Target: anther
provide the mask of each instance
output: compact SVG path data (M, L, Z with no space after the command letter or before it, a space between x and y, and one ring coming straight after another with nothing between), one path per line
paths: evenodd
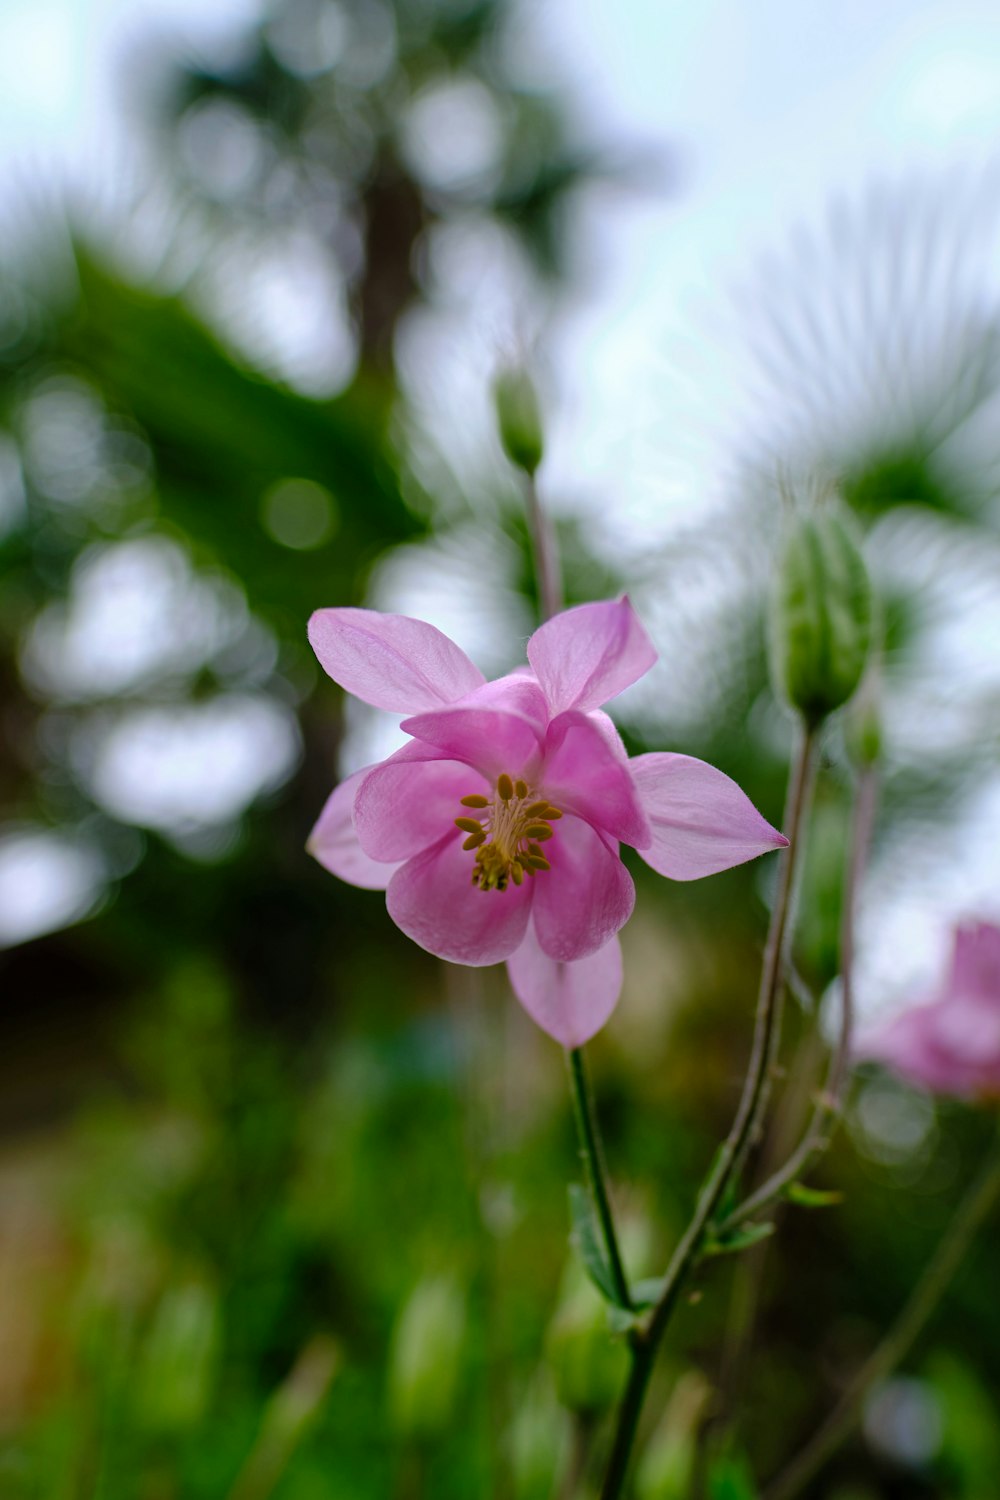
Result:
M514 789L518 798L523 799L528 795L528 788L526 782L519 778L515 783Z
M501 773L497 782L497 791L502 801L509 802L512 798L514 794L514 786L511 777L506 773Z
M525 829L525 836L538 841L543 842L553 837L553 830L545 823L532 823Z
M471 794L460 798L461 805L471 808L486 808L489 804L488 800L485 796L478 794Z
M520 864L516 862L511 865L510 873L515 885L520 886L523 881L524 875Z
M470 834L463 842L462 849L469 850L478 847L486 842L486 835L484 831L480 830L479 832Z
M472 818L460 817L455 820L455 826L464 832L472 834L482 832L482 826L480 821Z

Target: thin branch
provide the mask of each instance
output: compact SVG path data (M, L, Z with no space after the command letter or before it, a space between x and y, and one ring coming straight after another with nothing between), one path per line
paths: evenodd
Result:
M851 847L842 908L840 948L841 984L841 1020L837 1043L832 1052L824 1086L817 1096L811 1119L801 1142L786 1162L724 1220L718 1228L722 1234L735 1229L781 1197L792 1184L801 1178L828 1149L841 1114L850 1070L854 1012L853 987L854 925L858 892L866 862L874 816L877 786L875 772L869 768L862 772L855 807Z
M891 1331L868 1359L833 1410L793 1460L763 1491L762 1500L793 1500L852 1431L859 1418L869 1391L888 1376L904 1359L942 1297L967 1252L978 1229L1000 1199L1000 1137L979 1176L967 1192L912 1295Z
M736 1116L700 1191L691 1220L675 1250L665 1275L659 1300L631 1339L632 1361L629 1379L620 1406L613 1445L600 1500L618 1500L624 1486L638 1423L656 1352L679 1298L683 1285L699 1254L704 1233L726 1189L755 1120L767 1070L778 995L781 985L781 970L800 836L804 821L816 742L814 733L804 729L794 761L788 794L785 821L789 846L780 857L778 881L761 976L750 1062Z

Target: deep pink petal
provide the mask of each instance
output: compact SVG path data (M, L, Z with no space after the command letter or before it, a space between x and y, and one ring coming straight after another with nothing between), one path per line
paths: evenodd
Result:
M639 852L655 871L676 880L698 879L738 865L768 851L788 845L785 837L770 826L732 779L705 762L681 754L653 753L636 757L629 763L638 795L652 826L653 844Z
M595 709L623 691L651 668L658 656L626 596L618 600L581 605L561 613L542 625L529 639L526 655L548 699L552 715L574 707L581 710Z
M531 922L520 946L507 961L508 974L515 995L536 1024L566 1048L580 1047L603 1026L616 1006L621 991L623 974L620 942L616 934L596 952L585 958L570 962L560 962L549 957L541 948Z
M553 959L571 961L586 957L600 948L629 920L635 901L634 885L617 852L600 833L578 817L569 814L554 824L554 837L544 844L545 855L553 868L535 875L534 919L538 940L543 950Z
M534 679L522 674L510 674L467 695L460 703L414 716L403 721L402 728L448 757L476 767L492 782L503 771L515 777L523 775L533 782L541 762L543 736L547 720L547 709L544 697Z
M545 757L540 784L545 796L560 809L572 811L611 834L613 838L640 849L652 843L652 830L633 783L627 759L591 715L572 710L560 715L550 724L546 738Z
M479 773L465 764L442 758L439 750L412 741L367 774L357 792L354 814L357 836L364 851L374 859L399 862L438 842L446 832L453 830L456 817L469 815L469 809L461 807L461 797L490 789Z
M472 885L473 853L462 849L462 835L457 830L406 862L394 875L387 889L387 906L390 916L404 932L420 946L442 958L476 967L505 960L522 942L532 902L532 881L525 881L521 887L512 884L505 890L481 890Z
M368 767L354 774L338 785L328 799L307 843L307 849L321 865L347 883L367 889L385 889L398 866L398 862L385 863L372 859L361 848L353 821L353 812L359 787L373 768Z
M309 640L324 670L343 688L368 704L397 712L412 713L446 704L461 698L485 681L481 673L455 643L434 627L409 617L356 608L328 608L315 611L308 624Z
M1000 1009L1000 928L988 922L974 922L963 925L956 929L951 974L951 989L955 992L992 999Z

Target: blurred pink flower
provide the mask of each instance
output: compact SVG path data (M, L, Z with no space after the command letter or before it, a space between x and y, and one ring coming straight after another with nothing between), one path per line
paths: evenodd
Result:
M341 686L370 705L408 714L401 724L412 740L385 761L351 776L332 793L312 833L308 848L327 869L354 885L385 890L389 915L418 945L449 961L475 966L507 961L514 993L539 1025L565 1046L579 1046L604 1024L617 1002L623 976L617 934L634 909L634 885L619 856L619 843L629 843L658 872L678 880L699 879L786 844L728 776L683 754L646 754L630 760L614 725L598 708L650 670L657 656L627 598L571 608L539 627L527 644L529 665L491 683L438 629L412 618L353 608L320 609L310 618L309 639L323 668Z
M857 1056L880 1061L911 1082L931 1091L973 1100L1000 1099L1000 928L984 921L957 927L950 967L937 995L930 1002L909 1008L858 1041Z

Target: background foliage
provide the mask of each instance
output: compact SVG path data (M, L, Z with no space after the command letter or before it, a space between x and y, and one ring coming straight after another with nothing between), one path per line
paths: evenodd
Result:
M326 7L286 0L219 66L141 59L149 85L143 125L170 212L156 272L141 279L119 254L113 227L45 219L32 254L5 266L0 309L0 678L3 700L0 805L6 841L54 851L81 886L56 930L10 946L0 960L6 1009L1 1111L4 1193L0 1488L9 1496L156 1500L565 1494L620 1381L621 1352L569 1252L565 1186L577 1163L559 1056L516 1009L500 974L446 968L411 947L386 919L380 898L335 883L303 854L306 835L337 773L343 703L309 658L304 622L318 604L363 602L401 547L460 560L476 528L504 573L483 595L500 624L497 666L516 660L535 605L517 493L499 459L483 493L462 497L399 379L393 355L407 317L437 298L428 246L441 223L493 224L542 298L565 293L567 205L609 166L575 141L567 100L518 87L504 62L505 5L369 0L351 7L349 44L330 39ZM969 693L945 745L912 734L913 712L940 713L942 688L929 669L944 620L921 558L976 597L995 580L993 458L959 437L997 395L996 314L955 296L909 348L911 309L871 290L912 242L904 194L878 219L839 224L760 299L759 360L790 420L771 443L742 452L723 546L707 526L642 559L633 584L680 684L672 697L630 699L623 728L633 746L700 753L737 777L771 821L779 821L789 732L767 684L760 619L763 581L775 534L774 466L832 465L844 478L883 588L889 752L876 858L945 827L997 746L996 685ZM986 1124L867 1077L824 1178L846 1194L839 1208L788 1214L766 1256L752 1364L734 1375L719 1351L742 1270L728 1258L708 1265L670 1343L650 1409L657 1435L636 1480L643 1500L685 1496L719 1379L743 1385L737 1456L714 1466L714 1494L742 1497L816 1420L902 1301L984 1143ZM639 912L626 934L627 992L594 1052L601 1111L637 1274L660 1270L739 1088L769 891L767 870L754 867L669 890L638 868ZM814 1494L988 1500L1000 1460L1000 1337L990 1245L981 1246L913 1360ZM212 306L241 246L295 230L320 247L343 307L351 352L337 396L308 396ZM839 732L826 746L795 962L818 996L835 980L839 884L851 774ZM491 169L446 182L411 152L416 103L457 87L488 101L501 130ZM808 1016L795 1014L775 1134L788 1136L806 1106L816 1061ZM579 525L563 533L570 597L608 593L621 582ZM701 620L672 604L709 557L722 578ZM817 323L807 297L826 276L832 300L875 315ZM862 425L836 393L876 380ZM204 798L172 777L184 757Z

